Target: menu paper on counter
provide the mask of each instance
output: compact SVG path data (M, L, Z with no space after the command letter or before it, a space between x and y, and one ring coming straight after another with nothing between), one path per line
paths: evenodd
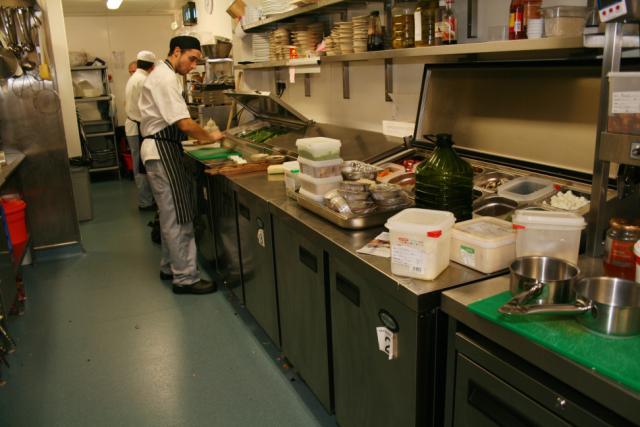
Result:
M372 240L363 247L357 250L357 253L372 255L381 257L386 258L390 258L391 256L390 237L388 232L382 232Z

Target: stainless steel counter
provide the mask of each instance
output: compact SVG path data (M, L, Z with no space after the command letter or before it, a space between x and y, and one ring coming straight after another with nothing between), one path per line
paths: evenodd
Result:
M18 152L5 152L6 164L0 168L0 187L4 185L11 175L15 172L26 156L22 153Z
M305 233L312 239L321 239L328 251L343 259L358 263L361 267L372 270L380 280L373 281L372 286L379 286L392 296L414 310L420 311L426 301L427 295L454 287L479 281L496 275L487 275L470 269L452 262L448 268L433 281L426 281L392 275L389 259L357 253L358 250L384 230L382 227L358 231L343 230L301 207L293 200L286 196L282 176L266 176L262 174L248 174L229 178L234 186L244 189L269 202L272 214L294 218L299 231Z
M446 291L442 295L442 310L457 321L467 326L546 372L617 413L640 425L640 412L638 408L640 395L597 373L562 356L520 335L499 326L468 311L467 306L473 303L509 289L509 277L505 275ZM586 258L580 261L581 270L597 274L602 261Z

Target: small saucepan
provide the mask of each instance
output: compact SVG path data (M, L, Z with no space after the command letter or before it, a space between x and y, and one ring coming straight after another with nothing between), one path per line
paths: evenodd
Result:
M529 256L516 259L510 266L510 289L514 297L508 304L522 305L526 303L535 304L547 304L570 303L575 300L575 293L572 287L581 273L578 267L566 261L555 258L540 256Z
M499 311L505 314L516 315L548 314L559 315L577 315L577 320L591 330L608 335L623 336L628 336L640 334L640 283L618 278L608 277L593 277L579 280L574 287L576 294L576 303L570 304L518 305L514 304L501 307Z

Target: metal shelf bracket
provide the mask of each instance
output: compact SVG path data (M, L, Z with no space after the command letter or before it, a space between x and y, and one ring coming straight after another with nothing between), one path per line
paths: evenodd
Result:
M343 92L343 99L350 99L350 94L349 73L349 62L342 62L342 70Z
M311 77L309 73L305 73L304 76L304 81L305 97L311 97Z
M392 93L393 95L393 60L389 58L384 60L385 80L385 102L393 102Z

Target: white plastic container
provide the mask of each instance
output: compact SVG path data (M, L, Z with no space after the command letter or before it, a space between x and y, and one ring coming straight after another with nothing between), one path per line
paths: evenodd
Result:
M308 191L302 188L300 188L299 193L301 195L308 199L310 199L318 203L323 204L324 202L324 196L311 193Z
M318 161L311 160L300 156L298 159L301 168L301 172L307 175L317 178L323 178L341 175L341 170L343 162L343 159L339 158L330 160Z
M608 74L609 80L609 104L608 131L613 132L640 135L640 72L611 72Z
M296 142L299 157L303 157L314 161L335 159L340 158L341 141L334 139L322 137L315 137L311 138L306 138L298 139Z
M636 282L640 283L640 239L634 246L634 250L636 269L636 273L635 278Z
M546 198L556 191L552 181L542 178L525 176L516 178L498 187L498 195L517 201L519 203L528 203Z
M516 231L516 257L531 256L545 256L563 259L577 265L581 232L587 225L583 217L569 212L536 211L532 210L516 210L513 219L513 226Z
M299 173L298 176L300 182L301 188L310 193L314 194L318 196L323 196L329 191L338 188L343 179L341 175L332 177L322 178L315 178L310 176L303 173Z
M515 244L516 236L511 222L491 217L484 217L455 224L452 231L451 250L450 260L484 273L492 273L507 268L515 258Z
M300 188L300 184L298 176L300 171L300 166L298 161L291 161L285 162L282 165L285 171L284 176L285 187L287 195L292 198L296 199L295 193Z
M451 229L455 221L455 217L451 212L413 208L404 210L390 218L385 225L390 230L391 254L391 273L401 276L412 277L424 280L434 280L449 264L449 260L451 237Z

